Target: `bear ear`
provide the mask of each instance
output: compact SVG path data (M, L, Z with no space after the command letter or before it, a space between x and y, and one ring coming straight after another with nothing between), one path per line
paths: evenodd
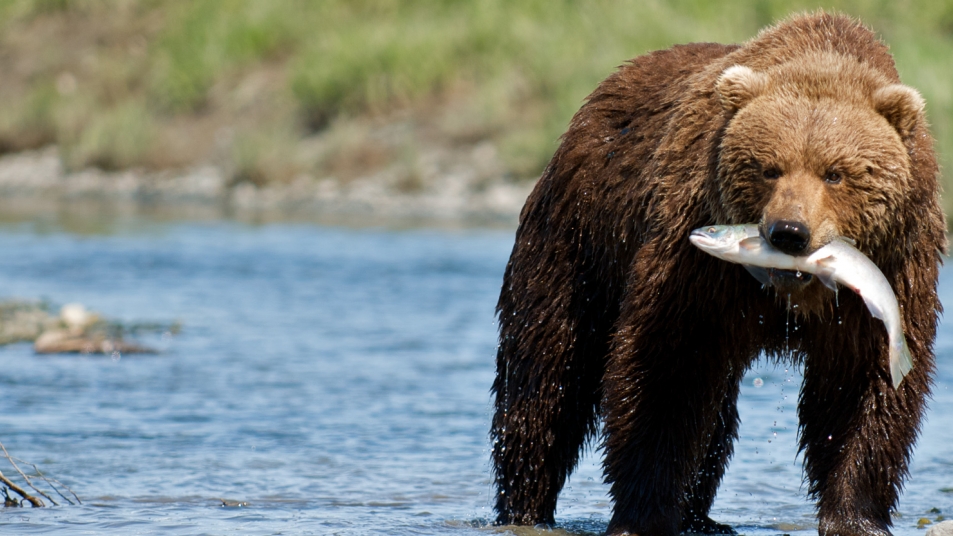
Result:
M891 84L876 90L872 96L875 110L886 119L900 134L902 138L908 137L912 132L925 105L923 98L914 88L900 84Z
M753 99L764 92L767 88L769 80L767 75L753 71L751 68L741 65L734 65L723 72L716 83L716 89L723 107L727 111L732 113L740 109Z

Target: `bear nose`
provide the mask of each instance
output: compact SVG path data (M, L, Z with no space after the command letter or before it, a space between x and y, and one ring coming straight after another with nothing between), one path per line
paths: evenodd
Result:
M806 249L810 240L810 232L808 227L804 223L782 220L780 220L769 226L769 240L772 245L783 252L792 255L797 255L803 253Z

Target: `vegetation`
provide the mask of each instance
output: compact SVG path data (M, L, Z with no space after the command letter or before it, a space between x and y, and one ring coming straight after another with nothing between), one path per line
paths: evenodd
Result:
M895 54L903 79L923 92L946 170L953 167L953 0L915 4L907 0L745 0L718 2L703 0L527 0L522 2L437 0L229 0L0 0L0 153L58 144L67 167L161 168L211 162L227 168L236 182L290 181L299 175L345 179L404 158L426 143L473 144L488 140L498 148L512 179L533 179L546 163L571 116L596 83L629 57L679 42L700 41L739 42L793 12L823 7L856 16L880 32ZM411 127L399 143L374 141L379 125L405 121Z

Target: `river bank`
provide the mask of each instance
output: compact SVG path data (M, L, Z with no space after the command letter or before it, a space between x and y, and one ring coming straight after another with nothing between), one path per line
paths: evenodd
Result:
M511 182L504 178L494 147L486 143L461 149L436 148L421 153L413 165L414 173L410 180L404 169L386 168L367 176L341 181L332 177L321 179L302 174L289 183L270 183L259 186L249 182L232 183L228 171L216 165L204 165L183 169L154 171L135 169L109 172L94 168L71 172L65 169L56 146L0 156L0 207L6 220L22 219L31 215L55 212L129 214L152 213L169 217L204 218L227 217L241 219L334 221L371 224L390 221L401 222L462 223L492 225L513 225L533 184L525 182Z
M155 212L249 219L345 220L350 224L383 221L514 223L523 199L557 147L558 139L591 90L630 57L688 42L744 42L764 27L817 6L813 0L779 3L750 0L729 3L577 2L563 4L501 2L433 4L407 0L356 2L329 0L304 5L293 1L176 2L172 0L107 2L25 0L0 4L0 155L6 155L0 180L0 219L8 212L88 211ZM902 79L923 94L942 169L953 169L953 72L947 67L953 50L953 12L948 1L912 9L900 4L845 0L828 6L869 24L890 46ZM946 213L953 213L953 200L944 197Z

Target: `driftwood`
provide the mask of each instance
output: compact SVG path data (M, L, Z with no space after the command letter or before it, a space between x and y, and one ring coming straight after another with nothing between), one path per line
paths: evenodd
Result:
M58 480L46 476L41 473L36 465L11 456L0 441L0 449L7 460L27 485L31 489L48 500L52 505L59 505L51 496L34 485L33 479L43 480L57 495L70 504L82 504L80 498L67 486ZM33 507L44 507L45 503L39 498L31 494L11 480L0 471L0 483L7 487L3 488L4 500L4 506L23 506L23 502L27 502ZM32 466L35 473L32 479L20 469L16 462ZM64 494L61 488L66 490L75 499L75 503L68 496ZM20 496L20 501L10 495L10 491Z
M29 494L10 480L0 471L0 481L8 488L22 497L24 501L28 501L33 507L44 507L45 505L43 501ZM5 502L5 507L14 506L21 506L15 499L10 496L8 491L4 488Z

